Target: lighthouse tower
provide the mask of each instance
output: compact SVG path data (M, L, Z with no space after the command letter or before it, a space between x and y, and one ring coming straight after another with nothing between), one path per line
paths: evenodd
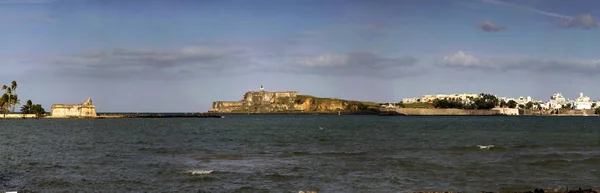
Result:
M261 85L260 90L260 91L264 91L264 89L263 85Z

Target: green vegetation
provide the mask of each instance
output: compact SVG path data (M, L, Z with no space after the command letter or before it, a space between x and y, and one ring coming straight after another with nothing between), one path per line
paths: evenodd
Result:
M24 114L32 114L43 115L46 113L44 108L40 105L42 104L33 104L31 100L27 100L26 104L21 107L21 112Z
M516 108L518 103L516 101L512 100L510 100L507 105L508 105L508 108Z
M464 101L456 99L435 99L433 102L433 106L436 108L447 108L470 109L491 109L495 107L499 104L499 101L494 95L482 93L476 98L470 98L470 101Z
M0 112L4 113L13 112L16 105L20 104L20 101L16 93L16 90L18 86L16 81L14 79L9 86L5 85L2 85L1 90L4 90L5 92L0 99Z
M598 108L595 109L595 114L600 114L600 107Z
M318 97L307 95L298 95L293 103L298 104L303 104L305 101L310 100L311 110L319 110L315 108L317 108L322 104L339 104L345 107L342 109L338 109L335 111L340 111L356 113L377 113L379 110L379 104L374 102L358 101L353 101L336 98L326 98Z

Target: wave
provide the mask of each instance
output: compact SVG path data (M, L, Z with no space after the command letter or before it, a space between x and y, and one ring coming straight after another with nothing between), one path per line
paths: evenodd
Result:
M193 175L206 175L211 174L215 171L213 170L188 170L190 171L185 171L185 173L189 173Z
M280 154L281 157L300 156L318 155L325 156L354 156L367 155L367 152L316 152L298 151L295 151L291 152L284 152Z
M493 145L484 145L478 144L480 145L474 145L460 146L456 146L448 148L446 148L446 150L457 151L484 151L482 150L489 151L505 151L509 149L505 147Z

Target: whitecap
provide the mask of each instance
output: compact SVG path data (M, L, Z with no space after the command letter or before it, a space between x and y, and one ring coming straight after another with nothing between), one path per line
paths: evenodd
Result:
M488 146L484 145L478 145L476 146L480 149L490 149L494 147L494 145L486 145Z
M191 171L187 171L187 173L191 173L193 175L205 175L210 174L214 172L214 170L189 170Z

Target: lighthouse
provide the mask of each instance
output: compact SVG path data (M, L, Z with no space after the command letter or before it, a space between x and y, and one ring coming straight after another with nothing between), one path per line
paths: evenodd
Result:
M264 91L264 89L263 85L261 85L260 90L260 91Z

